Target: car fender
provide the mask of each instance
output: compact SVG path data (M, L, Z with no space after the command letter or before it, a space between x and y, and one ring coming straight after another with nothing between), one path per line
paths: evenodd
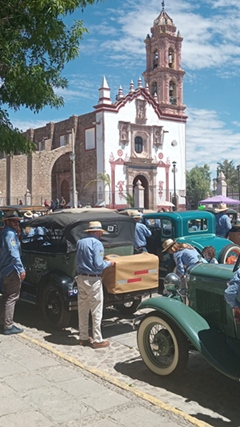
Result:
M42 276L41 284L39 288L40 294L41 295L45 286L50 283L54 283L59 289L62 293L63 298L65 302L68 302L69 298L69 297L76 296L77 298L77 287L75 279L74 279L67 275L61 272L56 271L54 272L48 272Z
M199 336L200 331L206 330L210 328L210 327L206 320L195 311L190 308L183 303L173 298L164 297L163 295L158 297L152 298L145 300L138 306L138 310L150 308L164 314L169 317L191 342L197 350L201 351L201 344Z
M151 298L144 301L138 306L138 310L147 309L152 309L160 313L163 313L172 320L175 324L189 340L193 345L213 367L225 375L235 380L240 380L239 348L235 349L233 345L229 345L224 334L210 327L207 321L201 316L199 314L183 303L172 298L160 296L155 298Z

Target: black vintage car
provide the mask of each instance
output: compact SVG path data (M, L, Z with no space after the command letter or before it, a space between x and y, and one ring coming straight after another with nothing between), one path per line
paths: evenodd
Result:
M77 310L77 296L78 290L75 278L77 274L76 265L76 242L87 235L83 231L88 228L89 221L96 220L101 221L103 228L109 233L102 236L102 240L105 250L105 255L112 254L134 256L134 240L135 220L127 216L121 215L116 212L98 209L85 211L81 209L69 209L40 217L26 222L21 223L21 243L23 263L26 269L26 278L22 285L20 299L37 305L41 307L44 319L53 327L62 328L69 324L71 311ZM123 312L127 313L134 312L140 301L142 294L151 294L143 288L139 291L129 291L127 285L125 291L116 295L108 292L104 286L104 300L105 306L114 305ZM156 283L156 290L159 283Z

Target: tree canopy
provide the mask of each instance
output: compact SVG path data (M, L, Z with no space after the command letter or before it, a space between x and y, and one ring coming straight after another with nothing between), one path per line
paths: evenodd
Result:
M210 194L210 190L211 176L210 167L206 164L202 167L197 166L190 170L186 172L186 181L187 203L187 207L193 208L197 208L199 200L206 198L208 193Z
M63 98L55 94L55 88L66 88L68 84L67 80L62 75L65 64L79 55L80 42L87 31L82 20L75 20L70 28L65 22L65 17L80 8L83 10L86 6L105 0L0 0L0 150L10 154L16 154L17 152L28 153L34 149L33 143L25 139L21 132L14 128L8 117L7 108L16 110L22 107L28 108L36 113L47 106L58 108L64 104Z

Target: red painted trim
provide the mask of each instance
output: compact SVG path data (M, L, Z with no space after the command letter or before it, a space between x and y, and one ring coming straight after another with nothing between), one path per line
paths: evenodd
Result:
M118 113L120 109L126 105L126 103L131 101L135 99L141 95L142 96L144 97L153 108L159 119L165 119L170 121L187 123L186 122L188 117L184 114L180 116L179 114L164 113L163 113L159 107L159 106L152 97L148 91L147 92L145 88L137 88L133 93L129 93L125 96L111 105L103 104L102 104L92 107L99 111L112 111L116 113ZM177 112L178 113L178 110L174 110Z
M140 278L137 278L133 279L129 279L128 278L127 283L129 283L141 282L143 280Z
M149 270L142 270L134 272L134 275L147 274L149 273Z

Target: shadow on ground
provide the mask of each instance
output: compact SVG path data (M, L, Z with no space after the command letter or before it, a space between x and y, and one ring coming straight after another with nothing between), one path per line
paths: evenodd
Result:
M69 345L69 346L78 344L78 340L79 336L78 331L78 320L77 311L72 312L70 324L68 328L59 330L48 326L44 320L40 309L33 305L19 301L16 307L15 316L15 321L21 324L23 327L43 331L47 334L44 338L46 341L61 345ZM112 308L108 308L104 309L104 317L102 323L102 329L104 338L111 338L111 337L129 333L133 331L132 324L133 316L124 317L119 313L117 309ZM89 316L89 323L90 329L89 333L91 336L91 316Z
M141 359L134 358L121 363L117 363L114 367L116 371L133 379L141 382L146 383L155 388L155 392L149 391L150 395L159 396L159 388L162 396L164 388L167 391L185 398L186 403L196 402L202 407L207 408L216 413L216 418L200 412L198 414L194 413L190 414L200 420L210 424L215 427L225 427L231 425L231 427L239 427L239 406L240 384L228 378L217 371L208 364L198 352L191 352L187 369L177 378L160 377L150 371L145 365ZM172 406L178 407L176 397L176 401ZM219 417L218 414L227 419L226 421Z

